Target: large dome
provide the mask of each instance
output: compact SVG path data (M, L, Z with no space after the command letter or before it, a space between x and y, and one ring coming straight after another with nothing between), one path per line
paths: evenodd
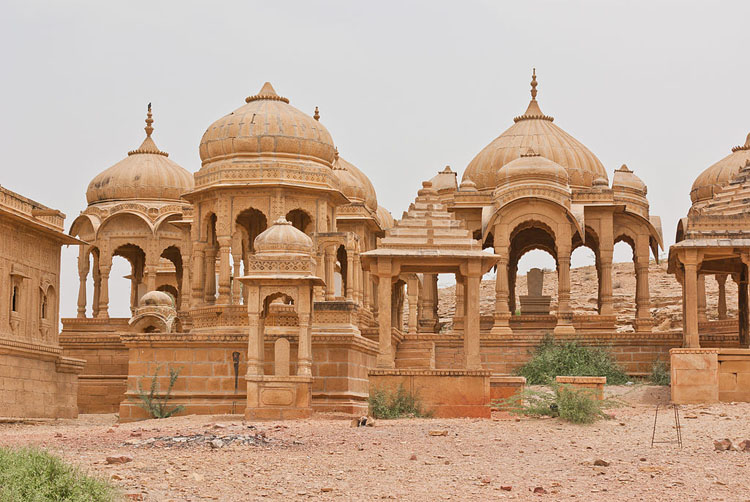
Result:
M138 149L128 152L128 156L116 164L96 176L89 184L86 195L89 204L108 201L127 200L152 200L179 201L181 195L193 189L194 183L193 175L173 161L168 158L168 154L159 150L151 137L153 120L150 105L149 105L145 128L147 136Z
M691 199L693 204L711 199L716 192L729 183L729 182L750 159L750 134L748 134L745 144L741 146L737 146L733 148L731 153L708 168L699 175L694 182L690 193Z
M607 178L606 170L597 157L581 143L553 123L554 118L543 114L536 99L536 77L534 72L531 83L531 91L532 99L525 113L514 119L515 123L487 146L470 162L462 178L462 182L469 180L473 181L479 190L495 188L495 173L504 165L518 158L530 148L544 157L562 166L567 170L571 187L591 187L595 178Z
M341 183L341 190L351 201L364 203L367 208L374 212L377 212L377 201L375 189L367 176L355 166L338 155L338 151L335 151L334 171Z
M330 134L320 122L290 105L288 99L277 94L270 83L266 82L257 95L246 98L246 104L216 121L207 129L202 138L199 149L201 159L204 166L210 162L241 157L262 160L266 159L308 161L331 167L334 160L334 145Z

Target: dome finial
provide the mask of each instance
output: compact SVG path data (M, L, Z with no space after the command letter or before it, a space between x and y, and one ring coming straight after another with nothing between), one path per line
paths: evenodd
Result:
M316 105L313 117L316 121L319 121L320 117L318 105L317 107Z
M337 147L335 147L334 155L336 161L337 159L338 161L339 156L339 152Z
M147 117L145 121L147 125L145 128L146 133L148 138L150 138L154 129L152 126L152 124L154 121L152 117L151 104L151 102L149 102L147 108Z
M732 148L732 152L735 152L743 150L750 150L750 134L748 134L748 135L744 144L745 145L736 146Z
M537 83L536 77L535 68L533 68L532 75L532 79L530 84L531 86L531 92L532 100L536 100L537 92L538 92L536 88L538 84Z

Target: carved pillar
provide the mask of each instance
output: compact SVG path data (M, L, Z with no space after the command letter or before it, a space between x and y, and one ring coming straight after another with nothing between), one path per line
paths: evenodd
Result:
M202 303L205 298L204 288L205 266L205 253L202 246L196 244L193 249L192 270L192 306L196 307Z
M158 261L158 257L156 262L151 261L146 266L146 271L147 291L155 291L157 288L157 277Z
M248 307L248 343L247 366L247 375L251 376L264 375L264 329L263 320L260 316L259 301L259 292L257 287L253 287L249 296Z
M707 322L706 291L705 274L699 274L697 283L698 295L698 318L699 322Z
M111 259L107 259L104 263L100 263L99 271L100 271L99 305L97 317L102 318L109 318L108 309L108 303L109 299L108 290L108 282L111 269Z
M408 305L409 309L408 326L408 333L416 335L417 331L417 309L418 295L419 281L418 276L414 275L409 277L407 284L408 292Z
M204 300L206 303L213 304L216 302L216 251L215 247L211 245L206 249L204 254L205 258L204 269L205 269L204 290Z
M232 293L232 297L231 304L241 304L242 290L242 283L238 279L241 275L242 256L241 253L233 253L232 257L233 259L233 266Z
M554 330L554 334L574 334L575 330L572 324L572 318L573 314L570 304L570 248L558 248L558 254L557 258L558 266L558 301L557 324Z
M392 283L392 271L390 261L379 259L377 264L378 286L378 316L379 338L379 352L377 358L377 368L394 368L395 366L391 334Z
M727 318L726 290L726 286L727 274L716 274L715 278L718 284L718 319L723 320Z
M648 237L644 236L640 236L636 244L636 250L634 254L635 269L636 275L636 316L635 325L636 331L643 332L650 332L652 325L650 307L649 280L648 282L650 254Z
M218 237L219 247L219 287L218 292L219 294L217 302L219 304L226 305L231 303L231 266L230 262L231 242L231 237L227 236Z
M372 310L372 302L371 298L372 286L372 281L371 276L369 271L363 271L362 274L363 279L362 288L362 303L364 308Z
M425 273L423 276L423 287L422 292L423 302L421 323L430 331L434 329L437 325L437 307L438 300L436 292L437 288L437 274L431 274Z
M743 265L739 276L738 293L738 312L739 334L739 344L741 348L750 348L750 316L749 307L748 288L750 272L750 255L744 254L742 257Z
M349 248L351 249L347 249L346 256L346 276L345 293L345 297L347 301L353 301L354 270L353 261L353 249Z
M479 301L481 276L477 270L471 270L471 263L468 275L464 279L465 300L464 337L464 350L466 357L466 369L471 370L477 370L482 369L480 351L480 308Z
M362 273L360 257L358 252L355 252L353 259L353 300L356 304L361 305L361 301L362 295L361 291L362 277Z
M182 282L180 290L180 305L178 310L185 312L189 310L190 306L190 294L191 290L190 287L191 283L190 274L191 269L190 264L190 258L188 254L181 254L182 264Z
M325 301L333 301L335 298L335 281L334 277L335 265L335 255L333 246L328 246L325 250L325 280L326 284Z
M307 291L303 291L300 295L299 302L299 328L298 359L297 374L301 376L312 376L312 356L311 333L311 325L310 321L311 315L311 292Z
M138 305L138 286L139 282L135 273L135 271L131 274L130 297L130 304L131 318L134 314L136 309Z
M511 313L509 309L508 270L508 256L506 251L496 247L495 250L498 259L496 267L495 304L494 323L491 332L494 335L511 335L512 331L509 324Z
M600 250L600 296L599 300L600 306L600 315L605 315L609 316L614 314L613 301L612 265L613 257L613 248L610 242L610 246L601 245Z
M684 346L688 348L700 348L700 343L698 329L698 300L697 302L698 290L697 286L698 280L697 275L698 261L682 257L684 268L684 304L685 302L683 326Z
M456 283L455 288L455 307L453 325L455 331L464 329L465 309L465 282L463 277L458 272L455 276Z
M89 259L89 252L87 247L82 245L79 249L78 269L79 275L79 288L77 306L77 318L86 318L86 286L87 278L90 266Z
M101 290L101 275L99 269L99 262L96 258L92 271L93 283L92 315L95 318L99 317L99 313Z

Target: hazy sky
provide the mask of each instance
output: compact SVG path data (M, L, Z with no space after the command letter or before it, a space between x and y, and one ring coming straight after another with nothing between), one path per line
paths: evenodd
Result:
M210 123L240 106L268 80L293 106L312 114L316 105L342 156L359 167L372 179L380 202L398 218L413 199L421 182L448 164L461 174L472 157L510 125L528 104L531 67L537 67L540 108L599 157L610 174L624 162L648 184L651 213L662 216L665 244L672 244L677 220L688 211L690 184L701 171L730 152L750 132L750 66L748 62L750 1L593 1L332 2L84 1L46 2L5 0L0 8L1 115L0 146L3 156L1 185L67 213L67 228L86 204L85 191L92 177L124 157L142 141L146 103L154 102L156 144L190 172L199 169L198 143ZM63 250L61 315L75 315L77 287L76 248ZM127 312L127 291L120 299L114 314Z

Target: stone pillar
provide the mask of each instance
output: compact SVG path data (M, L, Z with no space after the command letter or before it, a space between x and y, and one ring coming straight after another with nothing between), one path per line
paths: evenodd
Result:
M418 297L419 281L418 276L414 275L409 277L407 284L408 292L408 305L409 309L408 326L408 334L417 335L417 327L418 323L417 318L417 307Z
M697 282L698 298L698 322L707 322L707 308L706 289L705 274L699 274Z
M361 263L359 254L355 252L353 259L353 283L352 287L353 291L353 300L356 304L361 305L361 300L362 296L361 292L362 274Z
M202 303L205 299L204 288L205 266L205 253L203 249L197 245L194 245L192 265L192 306L196 307Z
M233 261L233 266L232 293L232 297L231 304L241 304L242 290L242 283L237 279L241 276L241 272L242 258L241 253L235 253L232 255Z
M462 330L464 328L465 310L465 280L458 272L455 276L455 306L453 322L453 327L454 331Z
M353 250L347 247L346 252L346 274L345 279L342 274L342 280L345 280L345 289L342 290L342 293L347 301L353 301L353 285L354 281L353 274L354 276L353 257Z
M683 261L684 267L684 298L685 308L683 324L684 347L689 348L700 348L700 343L698 329L698 303L697 298L698 294L697 287L697 274L698 262L690 260Z
M466 369L471 370L477 370L482 369L480 351L480 302L479 304L481 274L476 270L470 270L465 280L465 300L464 337L464 348L466 363Z
M156 262L150 262L146 267L146 271L147 291L155 291L157 288L157 280L158 258Z
M219 295L217 300L218 304L227 305L231 303L231 271L230 269L231 237L227 236L218 237L219 247L219 287L218 291Z
M139 283L135 273L135 270L131 275L130 304L131 318L133 316L138 305L139 298L138 297L138 287Z
M748 289L750 270L750 255L742 255L742 268L739 276L738 293L738 312L739 334L739 344L741 348L750 348L750 319Z
M180 290L180 304L178 310L185 312L189 310L190 306L191 278L190 269L191 271L190 262L190 258L188 254L181 254L182 264L182 282Z
M726 290L726 286L727 274L716 274L715 278L718 284L718 319L723 320L727 318Z
M421 320L430 330L436 327L438 321L436 313L437 313L438 300L436 292L437 288L437 274L433 274L425 273L423 276L423 282L422 295L423 299L422 316Z
M205 271L204 288L204 300L206 303L213 304L216 302L216 248L210 245L205 252L205 262L204 267Z
M263 365L264 361L264 331L263 320L260 316L256 306L249 306L248 313L248 344L247 367L247 375L251 376L264 375Z
M111 260L109 259L104 263L100 263L99 269L100 273L99 306L97 317L100 318L109 318L108 309L108 303L109 299L108 290L108 282L111 269Z
M506 252L498 252L498 248L495 248L498 259L496 267L495 304L494 323L491 331L492 335L499 335L503 336L512 335L512 331L509 324L511 313L509 309L508 256Z
M371 276L369 271L363 271L362 275L363 279L362 288L362 303L364 308L368 308L372 310L371 291L372 293L372 281Z
M299 318L298 358L297 373L300 376L312 376L312 354L310 313L311 309L310 295L308 293L301 295L299 309L300 309Z
M86 286L87 278L90 266L88 249L82 245L79 250L78 268L79 276L79 288L77 304L77 318L86 318Z
M390 261L384 260L379 260L377 273L378 275L378 316L379 338L379 352L377 358L377 368L394 368L395 366L392 346L391 321L392 284L391 265Z
M636 316L635 325L636 331L643 332L650 332L652 323L651 321L650 306L649 283L648 284L650 253L648 236L639 236L636 244L636 248L634 254L634 261L636 276Z
M554 330L554 334L574 334L575 330L572 324L572 318L573 314L570 304L570 250L565 248L559 248L557 257L558 267L558 301L557 324Z
M99 269L98 260L96 260L92 269L93 285L92 313L92 317L96 318L99 317L99 313L101 290L101 275Z
M325 250L325 280L326 284L325 301L333 301L335 298L335 278L334 274L335 270L335 255L333 246L328 246Z
M613 301L612 265L613 257L613 248L610 241L609 246L601 245L599 250L600 254L600 296L599 300L600 308L599 314L609 316L614 314Z

